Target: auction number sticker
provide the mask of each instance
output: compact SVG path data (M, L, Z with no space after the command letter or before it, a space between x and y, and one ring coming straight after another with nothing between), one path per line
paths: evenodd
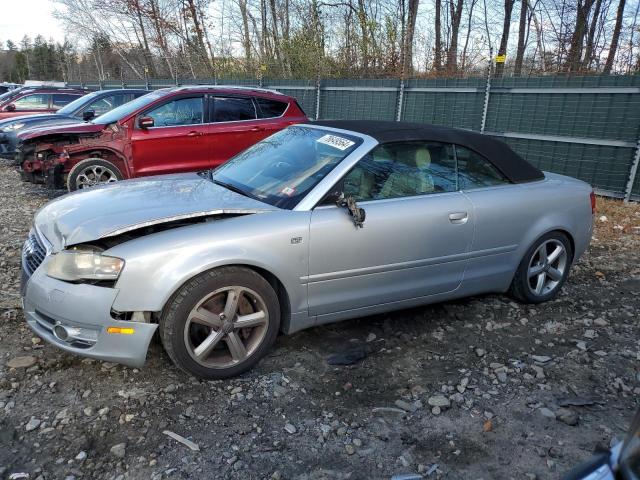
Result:
M329 134L327 134L317 140L319 142L336 148L343 151L349 148L356 143L352 141L343 137L338 136Z

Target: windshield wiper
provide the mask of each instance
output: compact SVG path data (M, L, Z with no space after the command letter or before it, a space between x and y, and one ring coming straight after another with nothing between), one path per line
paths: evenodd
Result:
M242 195L255 200L262 201L260 198L237 187L231 184L212 178L211 180L212 182L229 190Z

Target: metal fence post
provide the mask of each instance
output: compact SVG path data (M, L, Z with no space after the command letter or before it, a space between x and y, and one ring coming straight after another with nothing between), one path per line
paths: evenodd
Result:
M638 140L635 151L634 159L630 170L629 177L626 187L624 201L629 202L630 201L634 185L640 162L640 138Z
M398 96L398 101L396 111L396 121L400 122L402 118L403 108L403 101L405 85L403 78L400 82Z
M485 95L482 116L481 120L480 133L484 133L485 130L487 114L488 110L490 93L491 85L492 63L492 59L493 55L492 53L492 49L490 49L489 64L486 83L485 91Z
M315 120L319 120L320 114L320 108L321 88L321 82L320 78L318 78L316 84L316 103Z

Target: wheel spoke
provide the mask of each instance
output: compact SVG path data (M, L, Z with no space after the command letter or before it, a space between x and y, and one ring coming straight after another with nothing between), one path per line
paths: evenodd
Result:
M241 290L237 289L230 289L227 295L226 302L224 310L224 313L227 319L232 320L235 316L237 312L239 299L241 294Z
M196 310L193 310L190 315L189 318L192 322L214 328L218 329L221 328L223 322L220 320L220 316L201 307Z
M545 263L545 261L548 261L547 248L547 244L545 243L539 247L538 252L540 260L540 263Z
M194 349L194 353L198 358L202 359L206 358L211 351L220 341L225 335L223 331L212 331L205 339L203 342Z
M528 275L529 278L532 278L540 274L540 273L544 271L544 265L537 264L529 268Z
M564 250L561 246L556 246L552 253L548 256L548 263L552 265L555 261L559 259Z
M254 313L242 316L238 316L237 320L234 323L234 327L239 328L247 328L259 326L266 324L266 316L264 311L259 311Z
M238 362L243 360L246 358L247 354L246 348L239 335L235 332L231 332L225 337L225 341L228 347L232 357L234 361Z
M547 275L555 281L560 281L562 277L562 273L557 269L553 267L549 267L547 271Z
M536 294L541 294L545 284L546 276L545 272L543 272L538 275L535 290Z

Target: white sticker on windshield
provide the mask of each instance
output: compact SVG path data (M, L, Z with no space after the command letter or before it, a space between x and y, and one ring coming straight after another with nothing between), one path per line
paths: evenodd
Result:
M349 148L356 143L352 141L343 137L340 137L335 135L327 134L317 140L319 142L339 149L343 151Z

